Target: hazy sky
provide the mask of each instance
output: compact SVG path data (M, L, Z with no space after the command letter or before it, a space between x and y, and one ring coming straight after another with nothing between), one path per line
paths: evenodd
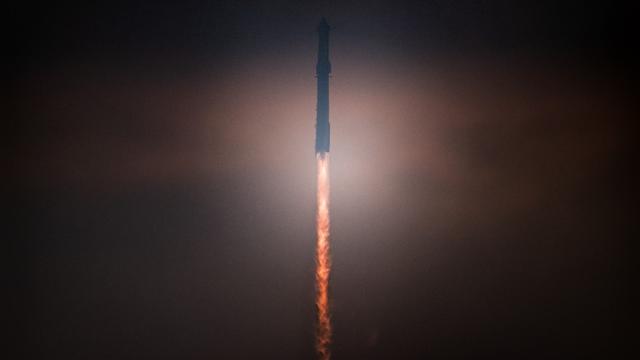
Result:
M9 170L16 180L14 221L19 232L10 248L19 311L16 332L28 357L77 359L179 359L312 358L315 179L314 151L316 23L325 15L331 26L332 209L334 358L339 359L401 359L494 357L540 358L598 353L614 358L613 346L623 343L630 304L629 248L633 183L629 172L637 107L630 72L633 63L627 37L631 10L614 5L591 6L580 2L509 1L237 2L192 1L175 3L115 2L52 5L12 8L15 18L29 24L18 42L10 98L17 115L11 123Z

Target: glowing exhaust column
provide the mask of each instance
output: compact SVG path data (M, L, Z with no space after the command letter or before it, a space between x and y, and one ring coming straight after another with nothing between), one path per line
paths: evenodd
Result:
M329 303L329 280L331 268L330 249L329 237L330 233L329 202L329 161L328 154L318 154L317 215L317 235L316 258L316 295L317 317L316 347L320 359L327 360L330 358L331 326Z

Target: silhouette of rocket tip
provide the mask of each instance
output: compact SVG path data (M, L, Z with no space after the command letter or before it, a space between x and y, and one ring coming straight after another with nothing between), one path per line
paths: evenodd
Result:
M329 25L325 17L322 17L318 26L320 27L318 28L329 28Z

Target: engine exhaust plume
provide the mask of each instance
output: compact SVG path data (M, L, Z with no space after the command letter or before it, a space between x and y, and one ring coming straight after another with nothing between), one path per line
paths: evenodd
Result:
M316 296L317 318L316 341L316 348L320 360L329 360L331 355L330 350L330 346L332 333L328 291L331 268L330 249L329 237L330 233L329 202L329 158L328 153L319 153L317 156L317 220L316 269L315 273L316 281Z

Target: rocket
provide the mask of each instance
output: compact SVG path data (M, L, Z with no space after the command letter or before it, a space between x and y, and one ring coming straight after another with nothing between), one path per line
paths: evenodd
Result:
M329 75L331 71L331 65L329 61L329 33L330 27L323 17L318 26L318 52L316 69L317 85L317 106L316 129L316 143L315 147L317 155L323 155L329 152L330 148L330 135L329 112Z

